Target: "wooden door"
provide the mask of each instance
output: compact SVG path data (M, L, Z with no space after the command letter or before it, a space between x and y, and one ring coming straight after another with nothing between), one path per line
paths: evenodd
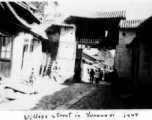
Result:
M0 77L10 77L11 73L12 56L13 44L13 36L0 36Z

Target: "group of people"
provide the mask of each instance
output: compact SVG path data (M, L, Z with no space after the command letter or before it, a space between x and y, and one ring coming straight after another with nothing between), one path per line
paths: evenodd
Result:
M101 69L96 69L94 72L94 69L91 69L90 74L90 82L94 83L92 82L94 82L94 79L97 86L99 85L99 81L103 78L103 71L99 70Z
M103 80L108 83L111 83L112 88L115 89L117 88L119 79L119 76L116 69L114 68L113 67L113 71L109 72L111 71L107 71L103 72L102 70L98 69L97 68L94 72L94 69L91 69L90 74L89 72L90 76L90 82L93 83L95 79L96 86L97 85L99 85L99 81L102 80Z

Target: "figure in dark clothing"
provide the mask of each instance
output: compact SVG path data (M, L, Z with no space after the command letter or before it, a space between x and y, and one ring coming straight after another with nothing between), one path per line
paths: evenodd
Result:
M97 86L99 85L100 73L100 69L99 69L94 73L96 74L96 78L95 82Z
M119 76L116 69L114 68L113 72L111 72L111 85L113 90L116 91L117 91L118 87L119 82L118 84L119 78Z
M109 72L107 70L105 73L105 82L107 82L109 78Z
M101 69L100 75L100 79L102 82L103 75L103 71Z
M93 69L91 69L90 74L90 82L92 82L93 84L94 78L95 73Z
M108 76L108 80L107 83L111 83L111 81L113 78L112 77L113 71L110 71Z
M34 69L33 67L31 73L29 77L29 82L31 85L32 87L33 85L36 80L36 76L34 70Z

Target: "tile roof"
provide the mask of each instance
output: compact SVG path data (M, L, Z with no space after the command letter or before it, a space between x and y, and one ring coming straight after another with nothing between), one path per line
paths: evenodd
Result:
M19 5L23 8L27 10L38 22L40 24L42 21L36 16L37 15L32 12L36 11L36 8L33 8L32 6L25 2L19 2L15 1L17 2L13 2ZM35 11L32 11L33 10Z
M98 60L94 57L84 52L83 51L83 56L82 54L83 59L87 59L91 61L95 61Z
M43 21L43 23L39 25L33 26L33 27L32 31L42 36L44 37L42 38L48 39L45 31L50 27L54 25L54 26L67 27L74 27L72 28L76 27L74 25L64 24L58 23L54 23L50 20L47 20Z
M7 35L5 34L1 32L0 31L0 37L2 35L3 36Z
M44 25L46 29L51 26L53 25L57 26L66 27L75 27L75 26L71 24L59 23L55 23L50 20L45 20L43 23L43 27Z
M121 20L119 26L121 28L136 28L143 27L142 23L146 20Z
M146 20L145 18L144 22L140 25L148 28L151 28L152 26L152 16L148 17Z
M76 13L75 11L73 15L70 16L80 17L87 18L126 18L126 11L119 11L105 12L97 12L83 11L76 11Z

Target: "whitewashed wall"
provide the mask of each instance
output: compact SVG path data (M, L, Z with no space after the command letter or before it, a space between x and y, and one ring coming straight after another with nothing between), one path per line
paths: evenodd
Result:
M19 33L18 36L17 35L14 39L13 47L13 51L12 64L11 77L15 79L12 80L16 79L19 79L21 71L21 67L22 59L23 46L25 35L24 33Z
M28 53L24 54L24 62L22 70L21 69L23 54L23 48L25 41L26 40L31 41L33 38L33 36L29 34L21 33L19 33L18 36L17 35L14 39L13 48L12 67L11 74L11 78L13 78L13 80L18 80L22 77L27 77L33 67L37 74L39 71L40 64L42 57L42 47L41 43L42 42L34 41L33 52Z
M74 75L75 59L76 48L75 33L75 28L66 28L62 27L61 29L60 40L59 46L58 57L57 61L61 68L61 71L60 71L62 75L64 80L68 79L69 78Z
M36 75L39 75L39 72L42 59L43 59L42 54L42 45L41 41L34 41L33 52L32 56L31 67L34 68L34 69L36 73Z

